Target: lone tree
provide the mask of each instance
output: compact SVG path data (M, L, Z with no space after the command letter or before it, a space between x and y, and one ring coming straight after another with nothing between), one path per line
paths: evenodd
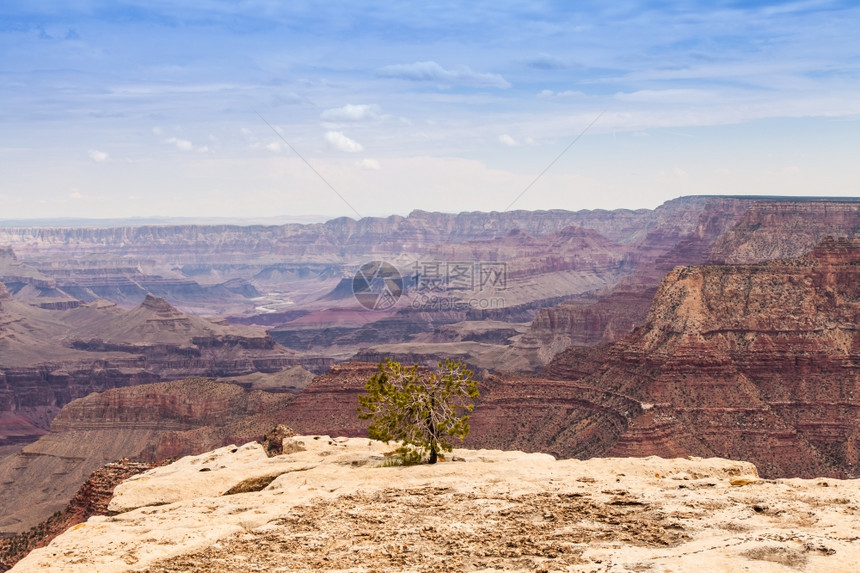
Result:
M438 369L434 371L419 370L418 364L408 367L386 358L385 362L378 365L379 372L370 378L365 385L367 393L359 397L359 418L372 420L369 430L370 438L387 442L393 440L401 441L403 445L397 451L405 464L419 463L429 451L429 464L437 463L439 451L452 451L452 446L448 441L448 437L457 437L462 441L469 432L468 419L479 393L476 382L472 380L473 373L459 361L447 360L439 363Z

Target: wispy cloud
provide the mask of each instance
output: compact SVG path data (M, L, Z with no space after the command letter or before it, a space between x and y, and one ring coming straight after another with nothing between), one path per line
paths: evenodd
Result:
M566 90L558 92L546 89L538 93L536 97L543 99L561 99L582 98L586 97L584 92L575 90Z
M620 92L615 95L615 99L622 101L665 104L694 103L698 104L707 102L711 102L718 99L716 92L699 89L674 89L652 90L648 89L627 93Z
M363 146L357 142L338 131L328 131L325 135L325 139L329 146L337 150L349 153L355 153L363 151Z
M375 120L381 117L379 106L365 104L359 105L347 104L338 108L331 108L324 111L320 114L321 119L331 122L357 122L365 120Z
M225 211L249 209L246 181L258 176L259 188L285 189L280 174L294 161L297 174L316 175L288 148L291 144L324 173L347 166L369 195L391 193L406 210L437 198L427 183L422 196L401 197L405 182L420 178L441 188L462 177L449 205L434 205L449 210L492 204L489 190L503 183L523 189L543 154L548 161L604 108L607 112L577 147L577 154L599 145L613 164L592 177L599 185L615 178L619 195L641 206L643 173L663 169L674 193L718 189L717 181L699 178L706 159L742 148L750 133L761 137L761 145L720 163L739 166L718 187L742 189L743 162L761 161L756 150L770 145L774 158L789 154L804 174L820 173L818 165L831 165L834 177L808 178L809 192L856 193L856 158L860 150L854 128L860 113L860 4L849 0L725 1L522 2L470 3L392 3L381 0L307 5L300 2L195 0L184 2L125 0L108 9L104 1L5 2L0 37L4 57L4 89L0 90L0 163L15 165L4 181L4 214L41 215L56 197L88 214L95 202L72 201L63 185L72 180L86 193L101 197L99 208L134 214L114 189L124 187L155 210L179 210L177 197L201 181L200 194L221 189ZM542 206L584 207L586 201L608 206L606 193L584 193L548 197ZM544 184L578 166L574 155L549 170ZM254 112L270 118L284 142L264 127ZM421 173L403 162L416 156L427 160ZM539 193L530 192L524 207L534 207ZM196 212L199 206L187 199L181 208ZM309 212L319 212L313 200L304 196ZM76 173L72 167L84 162L92 167ZM677 177L676 164L689 173L686 179ZM453 174L438 167L460 165ZM482 182L491 170L494 186Z
M434 61L423 61L409 64L394 64L379 69L377 73L382 77L395 78L419 82L432 82L444 86L460 85L469 86L484 86L500 88L510 88L511 84L498 74L476 72L465 66L454 69L446 69Z
M77 188L73 188L69 194L67 199L62 198L58 198L56 202L65 203L69 200L76 201L96 201L102 199L99 197L93 196L82 193Z
M90 149L88 151L88 155L91 160L97 163L101 163L105 162L109 160L109 154L106 152Z
M200 153L205 153L209 151L208 146L196 146L191 141L175 137L171 137L165 140L165 143L171 144L181 151L188 152L194 151Z

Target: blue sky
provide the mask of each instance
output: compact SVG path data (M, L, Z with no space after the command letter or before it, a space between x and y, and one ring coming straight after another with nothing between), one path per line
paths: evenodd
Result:
M817 0L790 2L504 2L305 2L186 0L64 1L3 2L0 38L0 218L177 216L222 217L384 215L420 209L444 211L497 210L514 209L651 207L683 194L857 195L860 178L860 8L856 2ZM581 134L580 138L529 188L536 176Z

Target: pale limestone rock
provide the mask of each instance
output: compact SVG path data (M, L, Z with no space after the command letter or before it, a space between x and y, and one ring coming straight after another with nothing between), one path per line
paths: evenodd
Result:
M231 446L180 460L129 479L118 487L110 509L123 512L111 517L95 517L58 537L47 547L35 551L13 568L12 572L114 573L143 570L229 573L254 570L393 571L439 570L592 571L851 571L860 558L858 507L860 503L860 480L760 480L753 464L719 459L603 459L558 461L546 454L458 449L436 466L381 467L392 446L365 439L299 436L285 439L285 454L268 459L259 443ZM259 479L262 490L232 495L222 495L240 482Z

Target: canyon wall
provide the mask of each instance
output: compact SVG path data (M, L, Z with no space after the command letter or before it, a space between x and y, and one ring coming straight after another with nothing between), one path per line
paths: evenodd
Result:
M26 443L45 433L52 419L65 404L94 392L151 382L196 376L233 377L257 373L275 373L300 364L316 372L329 368L332 360L301 357L280 346L261 328L225 325L182 313L162 299L149 295L137 308L127 311L102 301L62 311L39 308L12 298L4 288L0 292L0 445Z
M75 400L65 406L54 420L48 433L11 456L0 459L0 535L26 530L63 507L90 473L108 462L123 458L153 461L203 452L230 443L241 443L260 438L280 421L281 413L293 398L293 394L276 394L245 390L239 386L210 379L194 378L183 380L112 389Z
M553 355L569 346L582 346L619 340L644 322L653 296L664 275L677 266L711 262L748 263L801 256L810 252L824 236L855 237L860 229L860 201L852 198L732 197L708 197L696 202L678 201L648 233L636 251L636 265L632 272L607 289L540 310L537 314L528 333L515 346L524 353L538 355L538 364L546 364Z
M648 315L630 336L615 343L568 350L556 356L541 376L483 375L480 401L470 421L472 428L467 443L476 447L516 447L531 451L547 451L561 457L622 456L717 456L751 461L768 477L814 476L857 477L860 467L860 240L825 239L806 257L751 264L684 266L675 268L662 281ZM361 436L366 427L355 419L357 397L374 368L370 363L339 366L311 384L302 396L284 409L285 422L298 431Z
M860 415L860 241L825 239L806 257L745 265L713 265L677 268L667 275L658 291L645 324L626 339L608 349L596 371L583 377L580 354L568 351L556 357L547 372L557 378L575 378L588 386L620 393L638 400L647 408L640 415L630 416L629 428L604 455L668 455L686 451L695 455L718 455L755 462L764 476L858 476Z

